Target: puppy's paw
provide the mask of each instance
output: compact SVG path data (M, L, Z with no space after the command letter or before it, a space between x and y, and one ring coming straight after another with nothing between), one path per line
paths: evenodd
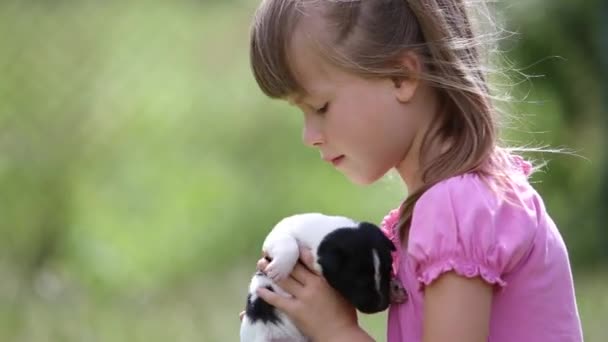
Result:
M287 263L282 263L276 258L266 267L265 271L266 275L275 282L281 281L287 277L292 270L292 267Z

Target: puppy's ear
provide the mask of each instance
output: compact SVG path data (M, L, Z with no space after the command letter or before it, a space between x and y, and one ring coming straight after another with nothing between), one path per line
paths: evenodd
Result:
M337 274L343 267L348 259L347 251L344 248L346 247L338 240L333 240L331 241L327 241L319 246L318 253L319 261L318 261L322 268L324 276L327 276L327 274Z
M383 234L383 240L387 245L387 246L391 252L395 252L396 250L396 248L393 242L387 237Z
M382 231L379 227L374 224L367 222L361 222L358 227L365 230L372 236L374 240L378 242L380 246L388 249L393 252L397 250L396 249L393 243Z
M374 224L373 223L365 222L360 222L359 225L359 229L361 229L367 232L373 232L377 231L381 232L380 228Z

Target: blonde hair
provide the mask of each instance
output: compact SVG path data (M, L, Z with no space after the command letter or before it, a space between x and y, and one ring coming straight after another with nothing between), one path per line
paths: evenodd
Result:
M438 139L450 142L450 147L436 158L422 167L423 187L410 194L401 207L400 225L402 238L409 224L415 203L426 190L442 180L469 172L476 172L484 176L491 176L494 190L507 185L513 167L509 150L498 146L498 112L487 82L487 51L482 48L495 40L493 35L477 35L469 12L469 5L461 0L264 0L256 12L251 32L250 59L254 76L262 91L271 98L282 98L303 91L291 67L288 46L297 24L307 17L321 18L328 36L325 40L319 38L321 56L342 69L364 77L376 77L405 78L410 76L398 60L407 51L413 51L423 60L424 72L418 76L437 89L441 105L437 120L424 138L420 155L424 155L430 139Z

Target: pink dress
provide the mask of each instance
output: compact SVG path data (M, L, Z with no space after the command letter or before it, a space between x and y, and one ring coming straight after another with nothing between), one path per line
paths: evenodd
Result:
M527 181L528 164L520 160L522 175L517 177L506 200L491 190L479 175L472 173L448 179L437 184L424 193L415 206L406 249L402 247L395 254L394 271L410 296L404 304L391 304L388 315L388 342L417 342L422 340L424 285L430 284L444 272L453 271L465 277L480 277L495 287L491 311L489 342L516 342L571 342L583 340L567 249L559 232L546 211L542 199ZM398 218L398 211L394 210L384 219L383 228L396 245L401 246L394 229Z

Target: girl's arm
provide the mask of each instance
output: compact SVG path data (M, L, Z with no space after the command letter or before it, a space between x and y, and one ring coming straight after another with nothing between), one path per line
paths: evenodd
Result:
M441 276L425 288L424 299L424 309L423 342L430 342L448 341L455 342L484 342L488 340L492 297L492 285L485 282L480 278L465 278L453 272L449 272Z

